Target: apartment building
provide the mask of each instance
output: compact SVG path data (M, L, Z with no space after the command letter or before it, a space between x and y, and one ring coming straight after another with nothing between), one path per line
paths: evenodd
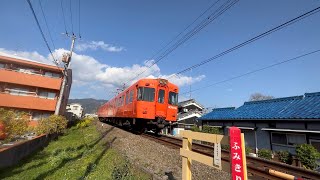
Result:
M63 78L62 69L55 66L41 63L25 59L12 56L9 57L0 55L0 108L4 108L25 111L30 115L30 119L36 121L49 115L54 114ZM66 86L63 95L62 104L58 113L62 115L64 114L69 96L72 80L72 73L70 69L68 73Z
M73 116L74 117L78 119L82 118L83 116L83 112L84 110L81 104L77 103L70 103L72 104L68 104L66 108L67 112L70 112Z

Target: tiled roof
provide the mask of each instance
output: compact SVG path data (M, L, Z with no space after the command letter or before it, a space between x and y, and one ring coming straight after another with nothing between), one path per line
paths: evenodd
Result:
M198 119L204 120L217 119L223 120L224 119L320 119L320 92L315 93L307 93L303 96L297 96L258 101L245 102L244 104L238 108L220 108L212 109L214 110Z

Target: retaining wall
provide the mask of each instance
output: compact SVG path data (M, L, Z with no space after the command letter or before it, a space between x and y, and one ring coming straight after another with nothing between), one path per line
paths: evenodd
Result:
M22 159L39 149L46 146L50 141L51 140L57 136L58 135L51 135L45 136L47 135L43 135L36 137L33 139L19 143L12 145L12 146L1 149L0 150L0 169L11 166L16 164Z

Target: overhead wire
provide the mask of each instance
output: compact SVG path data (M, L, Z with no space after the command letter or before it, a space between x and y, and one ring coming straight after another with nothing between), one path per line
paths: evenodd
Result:
M72 9L72 5L71 0L69 0L69 6L70 4L69 8L71 20L71 28L72 26L71 30L72 28L72 33L74 36L73 22Z
M318 53L320 52L320 49L313 51L294 57L283 61L281 61L267 66L257 69L253 70L243 74L226 79L215 83L204 86L199 88L193 89L193 90L182 93L180 94L182 95L197 91L214 86L220 84L236 79L249 75L265 70L273 67L277 66L293 61L297 60L302 58L313 54Z
M238 2L238 0L228 0L223 4L216 10L210 13L210 14L191 30L189 31L180 39L170 47L167 49L146 68L141 72L137 74L137 75L126 82L124 83L126 84L131 81L135 79L144 73L153 66L167 56L181 45L184 43L196 34L210 23L221 15L234 5L234 4ZM214 2L211 6L202 13L196 19L181 32L171 41L163 48L159 51L161 51L164 49L175 40L184 32L190 27L202 16L206 13L220 1L221 0L217 0L219 1ZM159 55L159 52L155 53Z
M266 31L237 45L231 48L227 49L227 50L212 57L199 63L195 64L176 73L175 74L179 75L191 70L192 69L197 68L214 60L238 49L249 44L258 40L273 33L282 29L299 21L314 14L319 12L320 8L320 7L318 7L316 8L288 21Z
M62 2L60 4L61 6L63 18L64 26L65 30L65 34L68 35L66 24L65 16L64 11L63 4L63 0L59 1Z
M78 20L78 25L79 33L78 31L79 37L80 39L81 37L81 25L80 24L81 20L81 16L79 15L81 15L80 10L81 12L81 7L80 0L78 0L78 6L79 4L78 9L78 18L79 22Z
M56 48L54 42L51 35L50 29L47 22L46 17L44 13L43 8L41 2L41 0L38 0L40 5L41 11L46 25L50 39L52 44L55 50Z
M37 25L39 29L43 39L53 59L53 62L58 66L59 64L55 57L54 56L51 49L45 36L39 22L34 10L32 5L30 1L31 0L27 0L27 1L29 5L35 20Z

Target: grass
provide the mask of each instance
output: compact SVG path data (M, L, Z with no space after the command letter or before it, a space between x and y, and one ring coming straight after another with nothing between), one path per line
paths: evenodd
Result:
M64 136L60 136L58 140L52 141L48 146L25 159L16 166L0 170L0 179L58 179L138 179L152 179L149 175L142 172L133 166L122 156L115 150L111 148L112 144L115 139L110 139L104 138L109 132L108 130L102 134L96 130L95 126L92 125L88 127L78 129L74 127L68 130Z

